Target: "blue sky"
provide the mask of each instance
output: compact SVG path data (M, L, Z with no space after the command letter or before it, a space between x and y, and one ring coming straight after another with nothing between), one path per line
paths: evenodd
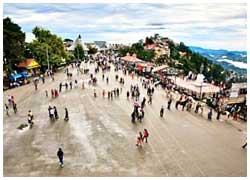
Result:
M21 26L23 31L26 33L27 41L33 40L32 29L36 26L40 26L49 30L63 38L68 38L75 39L80 33L84 41L89 42L96 40L105 40L111 43L132 43L151 35L158 33L163 36L167 36L177 42L181 41L188 45L198 46L206 48L217 49L240 50L246 50L247 36L247 7L245 3L237 4L217 4L213 3L207 4L132 4L41 4L15 4L4 4L4 17L10 17L13 21Z

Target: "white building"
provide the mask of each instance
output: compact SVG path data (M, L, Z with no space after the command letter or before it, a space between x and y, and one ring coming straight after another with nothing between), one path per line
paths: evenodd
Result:
M95 46L99 52L101 51L106 52L104 51L108 50L108 46L106 41L94 41Z
M72 52L74 51L77 45L82 45L84 51L87 52L88 50L87 46L85 44L82 40L80 34L69 48L68 46L66 49L66 50Z

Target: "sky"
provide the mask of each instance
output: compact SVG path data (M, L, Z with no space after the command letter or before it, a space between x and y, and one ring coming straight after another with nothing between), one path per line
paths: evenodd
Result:
M183 42L189 46L196 46L213 49L241 50L246 51L247 47L247 3L232 3L218 4L212 3L206 4L202 3L186 4L127 4L107 4L74 4L42 4L34 3L18 4L12 3L10 4L4 4L3 9L4 17L10 17L14 23L18 24L26 34L26 41L29 42L33 40L32 30L35 26L39 26L49 30L53 33L63 38L69 38L74 40L80 34L83 41L88 42L99 40L104 40L110 43L134 43L141 39L145 39L146 36L151 36L157 33L164 37L168 37L177 42Z

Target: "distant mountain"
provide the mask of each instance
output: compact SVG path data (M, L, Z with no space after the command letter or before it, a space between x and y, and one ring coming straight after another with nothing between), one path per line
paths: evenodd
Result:
M213 62L214 63L219 64L225 68L236 72L240 74L241 75L246 75L247 71L247 52L245 51L230 51L221 49L219 50L207 49L199 47L191 46L188 47L194 52L198 53L202 55Z

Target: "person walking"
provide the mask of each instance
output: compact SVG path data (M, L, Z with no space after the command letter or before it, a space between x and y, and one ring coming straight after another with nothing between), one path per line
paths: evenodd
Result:
M110 91L108 91L108 99L110 99Z
M55 90L51 89L51 97L54 98L54 91Z
M46 97L48 97L48 92L49 91L45 90Z
M66 90L68 90L68 83L65 83Z
M172 98L170 98L168 102L168 108L167 106L168 110L170 110L171 105L172 101Z
M135 119L136 115L134 110L131 115L131 122L134 123L135 123Z
M142 112L140 111L138 111L138 121L141 122L142 122Z
M28 111L28 116L31 117L32 121L33 119L33 114L31 110Z
M119 97L119 88L117 88L116 91L117 96Z
M17 106L15 102L13 102L13 110L16 115L17 112Z
M141 113L142 119L144 118L144 110L142 108L140 109Z
M145 107L146 99L144 96L143 99L141 103L141 108L143 109Z
M68 110L69 109L65 108L65 116L64 120L68 121L69 119Z
M105 90L103 88L102 96L103 94L103 98L105 98Z
M107 85L109 82L109 78L107 76L106 81Z
M149 136L149 134L147 130L148 129L144 129L143 135L144 135L143 141L145 139L146 144L148 141L147 140Z
M34 82L35 90L39 89L38 88L38 81L36 79Z
M129 95L130 95L129 91L127 91L127 99L129 99Z
M152 104L152 95L150 95L149 98L148 104Z
M62 88L62 83L60 83L59 86L59 92L61 92Z
M113 99L113 91L110 91L110 97L112 101Z
M143 143L144 138L143 140L144 137L142 133L143 132L139 132L139 136Z
M8 105L11 105L12 101L12 97L9 95L8 94L7 101L8 101Z
M53 109L54 109L54 113L55 119L58 119L59 118L56 106L54 106Z
M5 104L5 107L6 115L9 116L9 111L8 113L9 109L9 108L7 104Z
M59 95L59 93L57 89L54 89L54 96L56 99Z
M137 146L141 147L142 145L142 140L140 136L138 136L137 139L136 147Z
M208 120L211 121L212 119L212 108L211 108L208 114Z
M195 109L195 113L198 113L200 106L201 106L199 102L198 102Z
M54 119L54 114L53 109L50 105L48 108L49 116L50 120Z
M41 73L40 78L42 79L43 85L45 82L44 75L42 74Z
M29 110L28 113L28 122L30 125L30 127L31 129L34 123L33 122L33 114L31 110Z
M64 153L60 147L57 152L57 155L59 159L59 162L61 169L64 165L63 159L64 157Z
M68 83L70 84L70 89L72 89L72 82Z
M160 117L163 117L164 111L164 109L162 105L160 112Z
M219 120L220 120L221 110L221 108L219 106L217 110L217 115L216 119Z

